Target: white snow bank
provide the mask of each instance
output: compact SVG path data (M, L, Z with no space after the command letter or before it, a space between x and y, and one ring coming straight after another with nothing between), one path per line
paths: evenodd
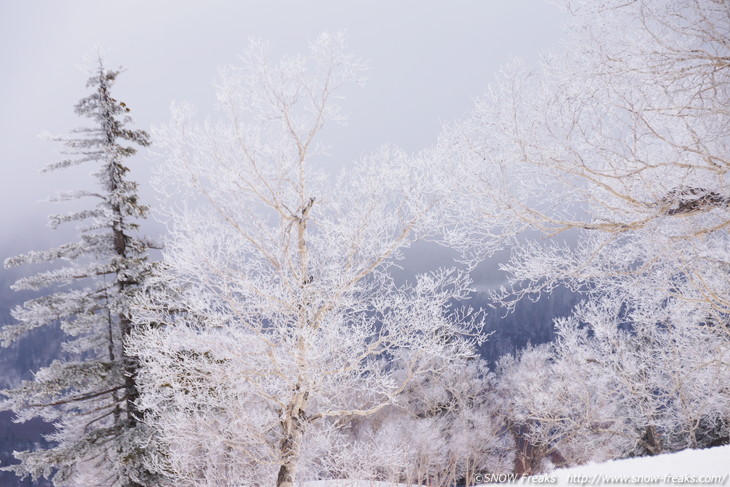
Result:
M548 474L538 476L519 478L509 475L496 475L491 479L484 475L477 480L483 480L482 487L489 481L519 485L548 486L569 486L573 487L619 485L644 486L686 486L690 485L707 486L730 486L730 445L702 450L687 450L672 454L612 461L599 464L590 464L569 469L558 469ZM385 482L342 480L307 482L302 487L407 487L404 485Z
M730 474L730 445L702 450L686 450L671 454L611 461L599 464L590 464L569 469L559 469L549 474L557 478L557 483L552 485L704 485L727 485Z
M631 486L665 486L670 485L679 486L690 485L713 486L727 486L730 475L730 445L702 450L687 450L673 454L618 460L597 464L589 464L568 469L558 469L548 474L518 479L507 476L477 479L486 482L490 480L522 485L567 486L573 487L618 485Z

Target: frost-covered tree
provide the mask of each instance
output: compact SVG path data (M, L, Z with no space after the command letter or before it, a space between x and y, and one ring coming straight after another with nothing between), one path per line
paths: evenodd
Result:
M136 152L135 146L147 147L151 140L145 131L130 128L129 106L112 97L111 89L121 70L107 70L99 58L99 64L86 84L93 92L76 104L76 113L91 120L90 125L74 131L72 136L57 139L67 147L70 157L45 166L44 173L78 165L93 165L97 188L64 193L55 199L62 200L96 199L96 206L50 217L51 228L68 223L76 223L80 239L50 250L35 251L5 260L6 266L52 263L51 268L17 281L14 290L46 290L45 294L24 303L12 311L17 323L4 326L0 332L1 343L7 346L33 329L59 323L69 339L63 343L64 357L36 372L33 380L25 381L15 389L2 391L6 398L0 406L16 413L18 422L38 416L55 425L57 431L48 437L53 446L45 450L16 452L21 464L5 468L21 476L52 478L55 485L105 485L126 487L157 484L144 468L141 459L150 436L137 408L137 362L127 351L124 342L133 330L129 304L150 269L147 253L150 243L138 235L138 222L147 214L147 208L138 201L137 184L128 179L126 160Z
M641 317L634 313L629 327L621 306L607 298L581 304L574 315L557 323L560 340L555 350L560 362L565 362L578 357L595 371L590 376L607 385L608 396L615 410L613 423L624 422L623 434L635 443L623 453L636 454L655 454L687 448L705 447L728 436L728 419L730 415L730 350L723 330L706 322L706 316L687 316L695 310L680 301L670 303L661 315L645 315Z
M443 486L461 484L474 485L474 474L488 472L501 474L511 472L514 464L515 443L498 409L495 394L495 377L488 369L485 362L477 358L453 362L449 370L436 374L427 374L415 380L398 398L396 403L369 417L353 421L338 440L347 446L334 449L337 469L353 479L376 480L413 485Z
M634 320L629 327L621 306L607 298L583 302L572 316L556 321L557 339L555 343L523 350L515 357L505 357L499 363L497 375L508 419L532 447L531 457L524 460L533 469L545 468L546 455L559 451L561 461L569 465L635 455L651 455L687 448L706 447L728 436L728 418L730 414L730 348L714 326L696 326L701 318L673 320L672 316L682 317L688 310L672 305L665 316L647 316L645 321Z
M728 373L730 290L730 129L730 10L727 0L664 1L660 0L605 1L595 0L567 0L560 2L571 16L565 40L534 69L516 62L506 67L467 121L448 128L439 146L443 161L475 176L459 183L465 195L464 205L478 228L466 236L487 237L498 221L509 235L532 228L516 241L511 260L505 266L511 285L495 297L508 307L526 295L536 298L562 284L586 294L587 302L569 319L558 322L559 343L550 349L533 349L502 363L501 379L514 394L510 412L530 440L546 450L557 449L573 462L631 454L650 454L691 446L701 446L727 434L729 390L723 385ZM479 231L479 221L486 222L486 231ZM609 448L587 447L601 443Z
M414 282L399 287L388 272L415 239L439 235L445 201L438 174L428 160L385 148L333 178L327 176L320 133L330 124L343 119L336 101L342 86L358 80L364 67L345 50L342 35L322 35L311 45L310 54L270 63L266 46L254 42L243 58L243 67L224 70L218 85L222 120L194 123L189 107L176 108L171 123L155 136L167 154L157 185L164 194L184 200L171 203L172 226L160 272L149 281L149 292L136 303L135 319L140 323L164 323L136 336L130 344L142 364L140 403L167 449L150 464L170 477L175 485L292 485L297 481L337 474L320 470L328 455L326 435L344 427L351 419L375 414L397 401L398 396L420 376L448 369L453 361L474 354L464 335L478 332L480 317L454 308L453 302L468 296L468 276L455 270L439 270L419 276Z
M613 380L609 371L589 355L573 349L570 354L562 355L559 345L546 344L536 347L529 347L512 356L505 356L498 363L497 376L500 410L517 443L515 471L522 474L533 474L548 470L551 466L568 466L593 461L601 461L626 455L636 445L636 435L627 424L626 411L621 408L622 403L616 400Z
M600 293L634 293L633 305L647 308L660 307L669 297L696 303L721 322L729 309L727 225L730 220L729 137L730 26L727 1L699 0L678 3L653 0L613 2L579 0L562 2L573 16L566 41L535 70L516 65L509 66L476 107L471 120L452 128L444 138L444 151L477 176L469 188L472 201L489 200L504 221L519 221L550 236L565 233L574 246L529 239L519 248L509 269L515 281L535 291L564 282ZM495 215L491 213L488 228L492 228Z

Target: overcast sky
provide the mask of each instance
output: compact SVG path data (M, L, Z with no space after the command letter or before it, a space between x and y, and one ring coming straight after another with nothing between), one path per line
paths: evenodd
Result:
M433 143L441 124L467 115L475 98L482 93L500 66L515 56L531 62L559 39L563 13L543 0L357 1L174 1L133 0L115 1L0 1L0 218L0 251L14 253L31 248L42 249L67 237L46 227L46 215L62 208L58 204L38 203L57 190L88 188L90 167L41 175L38 170L46 163L58 159L60 144L38 138L43 130L62 135L83 122L72 112L75 103L88 93L85 87L86 74L77 68L96 45L104 49L109 67L125 66L127 70L115 85L115 97L130 105L137 129L166 122L171 100L191 100L203 114L213 111L214 93L211 84L219 66L234 63L252 36L269 40L276 54L305 52L308 41L321 32L347 30L351 51L368 62L367 84L343 103L350 116L348 126L336 129L334 153L338 159L351 160L388 142L414 152ZM147 182L155 158L143 153L131 162L131 177L142 184L145 201L154 198Z

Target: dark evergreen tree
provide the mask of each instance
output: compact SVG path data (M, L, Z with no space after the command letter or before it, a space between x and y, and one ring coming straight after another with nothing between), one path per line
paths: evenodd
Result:
M134 487L159 484L143 467L143 458L151 438L135 404L138 394L136 385L137 363L125 350L125 339L132 333L130 303L151 267L148 257L149 240L138 236L138 222L146 216L148 208L138 202L138 184L127 179L129 170L124 162L140 147L147 147L151 141L146 131L128 128L131 122L128 105L113 98L110 91L121 70L106 70L100 57L98 67L86 84L94 92L79 101L75 109L78 115L91 119L94 125L74 130L71 136L56 139L64 143L72 157L47 165L42 172L62 169L81 164L95 164L98 187L93 191L77 191L60 195L61 200L95 198L96 207L50 217L51 228L74 221L78 226L79 240L50 250L32 252L7 259L5 265L56 263L52 268L19 280L12 286L16 290L49 290L46 294L17 306L12 313L17 322L0 329L0 342L6 347L33 329L59 322L67 337L64 346L65 357L38 371L33 381L25 381L16 389L1 391L6 397L0 408L14 411L21 422L37 416L55 424L57 430L48 438L53 446L44 450L15 452L20 464L4 468L22 476L53 478L55 485L86 485Z

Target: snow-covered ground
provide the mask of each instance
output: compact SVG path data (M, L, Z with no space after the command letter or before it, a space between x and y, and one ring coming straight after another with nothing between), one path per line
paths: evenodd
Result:
M555 485L706 485L728 485L728 477L730 477L730 445L702 450L687 450L672 454L612 461L599 464L591 464L569 469L558 469L550 474L556 481Z
M687 450L672 454L612 461L599 464L590 464L569 469L559 469L545 475L521 478L515 478L509 475L494 476L490 479L482 477L485 482L489 481L519 485L550 486L599 486L608 485L655 486L676 485L729 486L730 468L730 445L703 450ZM339 481L327 481L307 482L304 487L406 487L405 485L381 482L341 480Z
M546 475L514 479L504 476L502 478L480 479L486 482L490 480L525 485L580 486L629 485L634 486L651 485L655 486L680 485L726 486L730 475L730 445L702 450L687 450L672 454L619 460L596 464L589 464L568 469L558 469Z

